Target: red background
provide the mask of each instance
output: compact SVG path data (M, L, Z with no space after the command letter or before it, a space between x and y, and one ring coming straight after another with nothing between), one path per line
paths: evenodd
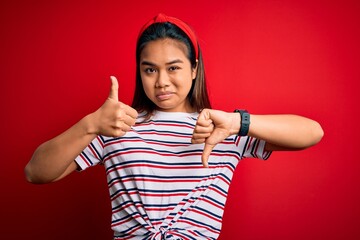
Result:
M23 168L38 145L69 127L86 114L97 109L108 96L110 74L117 76L120 82L120 99L127 104L131 102L134 87L135 57L135 43L139 28L149 19L160 12L178 17L189 23L196 30L204 55L211 99L214 108L231 111L235 108L246 108L252 113L295 113L315 119L321 123L326 134L318 146L299 152L277 152L267 161L248 159L240 163L231 187L224 218L221 239L360 239L360 212L358 135L360 62L360 6L359 1L216 1L132 1L124 3L120 1L9 1L0 2L0 71L2 150L0 182L1 186L0 209L1 218L0 239L111 239L110 220L110 207L104 171L101 167L93 168L80 174L76 173L57 183L46 185L31 185L24 180Z

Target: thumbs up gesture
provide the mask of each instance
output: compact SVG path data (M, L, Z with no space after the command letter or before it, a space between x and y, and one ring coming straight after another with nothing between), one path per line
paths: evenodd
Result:
M105 102L97 111L93 113L93 122L94 132L98 135L102 135L110 137L118 137L123 136L126 132L130 130L132 125L134 125L138 114L136 110L118 100L118 89L119 87L117 79L113 76L111 76L111 86L109 96Z
M202 162L204 167L208 167L208 160L211 153L215 146L229 136L238 132L240 125L240 119L239 114L235 113L229 113L217 110L203 109L198 118L193 134L191 142L197 144L204 143L204 150L202 156Z

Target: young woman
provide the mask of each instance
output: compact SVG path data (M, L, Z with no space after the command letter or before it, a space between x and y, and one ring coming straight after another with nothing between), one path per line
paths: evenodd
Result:
M103 164L106 170L112 208L112 227L115 239L216 239L220 234L222 218L229 186L236 166L241 159L248 157L267 159L272 151L304 149L318 143L324 134L320 126L316 121L294 115L253 115L244 110L229 112L211 109L207 93L201 50L192 29L179 19L159 14L141 29L137 44L136 61L136 87L132 107L124 104L118 100L118 83L115 77L111 77L111 87L109 97L98 110L86 116L65 132L39 146L25 169L27 180L34 183L46 183L56 181L68 175L76 169L80 171L92 166Z

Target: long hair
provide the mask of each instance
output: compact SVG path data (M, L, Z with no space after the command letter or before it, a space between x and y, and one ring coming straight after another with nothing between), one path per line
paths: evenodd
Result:
M198 45L199 57L198 62L196 59L194 48L188 36L178 27L174 24L167 22L162 23L155 23L151 25L139 36L136 47L136 83L134 97L131 106L139 112L146 112L146 118L149 118L154 110L156 109L156 105L147 97L143 88L140 72L140 55L147 43L160 39L170 38L184 43L187 48L187 56L193 69L197 66L197 73L196 78L192 81L192 86L187 97L189 100L191 106L198 112L205 108L211 108L206 85L206 80L203 60L202 57L200 48Z

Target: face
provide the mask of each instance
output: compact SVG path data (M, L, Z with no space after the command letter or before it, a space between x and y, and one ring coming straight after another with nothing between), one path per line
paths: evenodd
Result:
M140 55L140 70L143 87L147 96L158 108L158 110L170 112L194 112L187 97L192 85L192 81L196 76L196 69L191 67L191 63L187 57L187 50L185 44L172 39L159 39L146 44Z

